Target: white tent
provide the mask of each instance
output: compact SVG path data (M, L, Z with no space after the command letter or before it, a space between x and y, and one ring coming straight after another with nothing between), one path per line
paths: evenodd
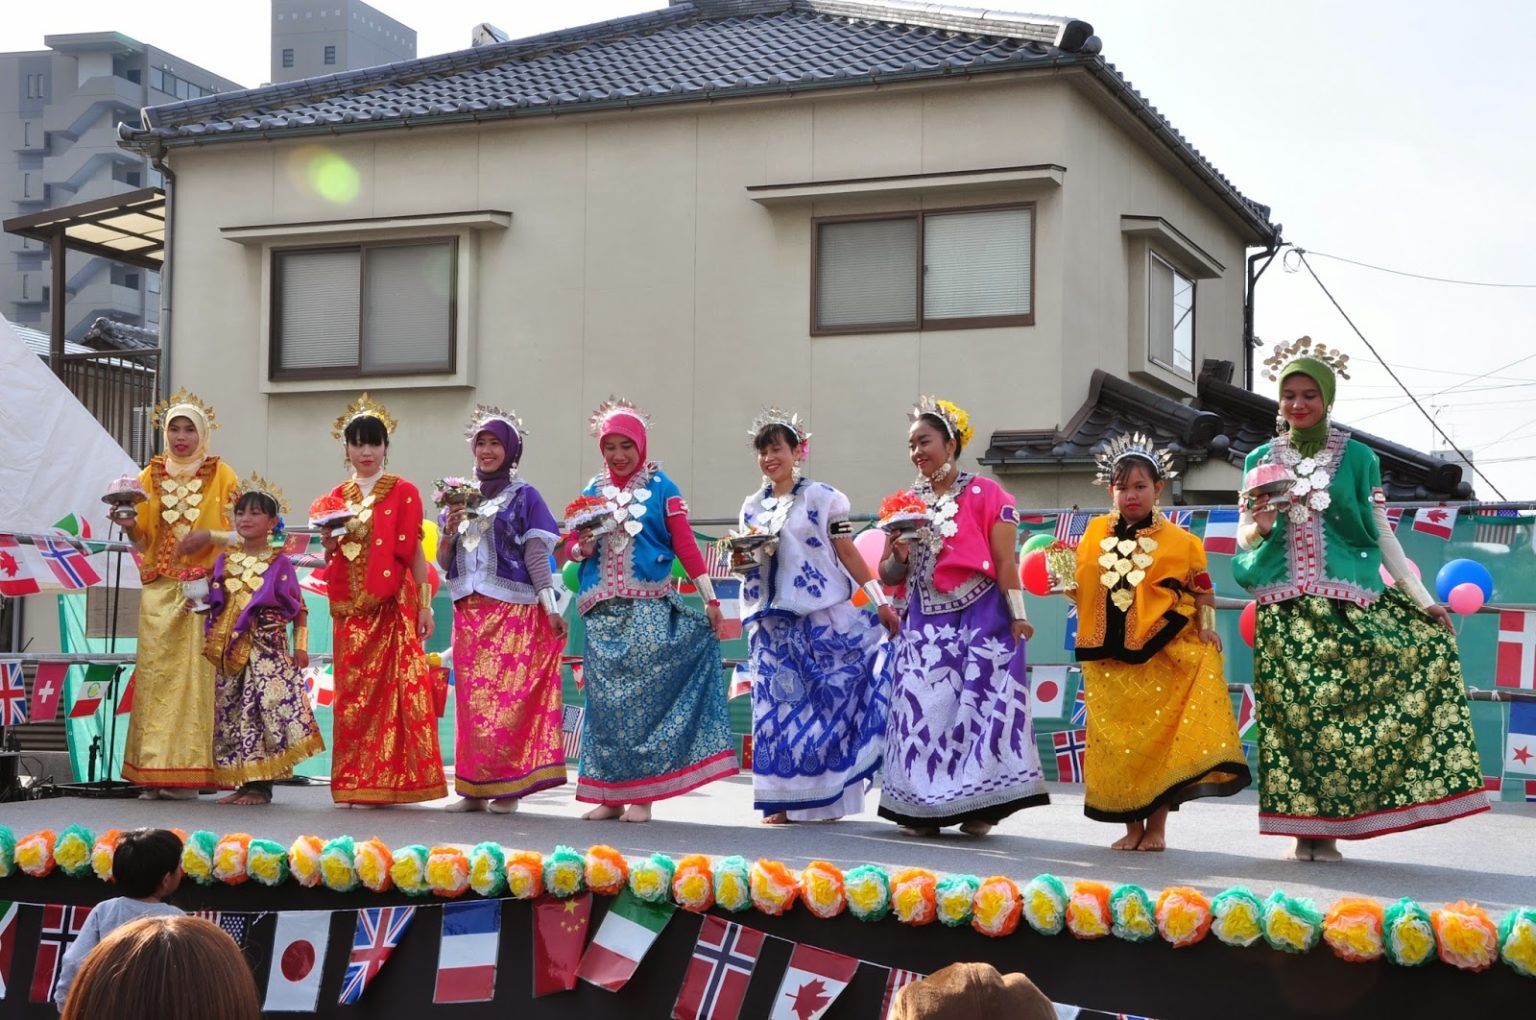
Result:
M0 533L48 533L59 520L73 514L87 525L92 538L120 538L122 533L110 525L100 497L112 480L124 474L138 474L138 466L48 367L17 334L11 323L0 315ZM47 569L33 572L45 592L62 590ZM107 577L107 554L96 554L90 562L100 576ZM124 582L137 586L137 570L124 570Z

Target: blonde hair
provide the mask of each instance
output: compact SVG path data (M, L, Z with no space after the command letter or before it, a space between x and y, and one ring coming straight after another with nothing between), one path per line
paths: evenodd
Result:
M108 1020L129 1016L154 1017L158 1020L260 1020L260 1003L253 975L236 942L221 928L202 918L187 916L152 916L136 920L111 932L86 956L69 991L62 1015L63 1020Z

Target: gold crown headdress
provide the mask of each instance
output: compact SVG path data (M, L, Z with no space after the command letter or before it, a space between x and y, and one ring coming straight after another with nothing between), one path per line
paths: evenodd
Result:
M650 428L651 418L627 399L611 395L608 399L602 402L589 418L589 433L595 437L600 437L604 426L609 418L617 414L626 414L638 419L646 429Z
M392 434L398 425L397 421L383 405L369 397L365 391L357 400L353 401L335 421L332 432L334 438L343 442L346 427L353 421L362 417L374 417L380 420L388 434Z
M473 441L478 433L483 430L487 422L500 421L508 425L520 439L528 435L520 418L515 411L504 409L494 404L477 404L465 429L466 438Z
M754 442L763 431L771 426L778 425L787 429L797 438L797 444L803 444L812 438L812 433L806 428L806 424L797 413L788 412L776 407L769 406L763 409L752 422L748 434L749 440Z
M1098 469L1095 479L1096 484L1107 485L1112 482L1115 465L1126 457L1135 457L1151 464L1160 478L1170 480L1179 474L1174 467L1174 455L1165 448L1160 450L1150 436L1140 431L1124 433L1103 444L1095 454L1095 459Z
M968 413L950 401L923 395L909 413L909 420L915 423L924 415L932 415L942 422L949 437L956 440L961 447L968 445L973 434Z
M245 494L256 493L266 495L276 503L280 514L286 514L291 510L282 488L265 479L256 472L252 472L247 478L239 480L230 497L230 506L235 505Z
M1340 377L1346 380L1350 378L1348 370L1349 355L1337 349L1331 349L1320 343L1315 344L1309 336L1304 336L1290 343L1277 345L1264 361L1263 376L1270 381L1279 381L1278 373L1285 365L1298 358L1310 358L1323 364Z
M179 389L169 397L156 404L152 413L152 426L155 431L162 431L171 419L178 416L169 412L182 408L189 408L201 415L209 432L219 427L213 408L198 397L183 387Z

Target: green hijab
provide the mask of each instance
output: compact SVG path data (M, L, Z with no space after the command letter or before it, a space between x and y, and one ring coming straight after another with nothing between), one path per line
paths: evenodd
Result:
M1336 379L1334 372L1326 364L1312 357L1299 357L1287 362L1278 375L1281 390L1285 379L1294 374L1302 374L1314 381L1319 388L1325 404L1325 414L1313 425L1304 429L1290 427L1289 438L1292 446L1303 456L1312 456L1319 452L1327 442L1329 430L1329 415L1335 399Z

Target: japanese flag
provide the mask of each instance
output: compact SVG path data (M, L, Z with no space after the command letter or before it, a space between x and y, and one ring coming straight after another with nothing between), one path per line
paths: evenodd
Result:
M279 913L277 918L266 997L262 1009L268 1011L315 1012L328 942L331 915L330 911L288 911Z
M1064 709L1068 667L1064 665L1038 665L1030 668L1030 684L1031 710L1034 718L1062 718Z

